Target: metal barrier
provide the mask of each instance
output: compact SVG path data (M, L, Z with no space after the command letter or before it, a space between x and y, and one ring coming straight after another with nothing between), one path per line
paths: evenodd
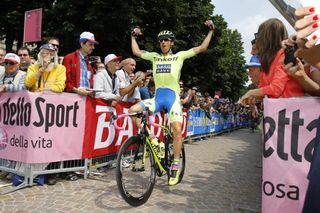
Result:
M15 174L23 177L23 182L17 186L10 189L4 192L0 193L1 194L6 194L26 187L35 185L34 180L36 177L40 175L53 174L69 172L74 172L79 171L83 172L84 179L87 179L88 171L88 164L89 160L87 159L72 160L57 162L48 163L40 164L28 164L4 159L0 159L0 171ZM3 186L11 186L7 184Z

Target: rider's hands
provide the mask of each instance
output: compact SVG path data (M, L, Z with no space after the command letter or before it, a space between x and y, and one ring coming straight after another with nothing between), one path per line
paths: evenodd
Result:
M207 20L204 24L211 30L215 30L215 26L212 20Z
M134 28L132 32L132 36L134 37L138 37L138 36L142 35L141 28L138 26Z

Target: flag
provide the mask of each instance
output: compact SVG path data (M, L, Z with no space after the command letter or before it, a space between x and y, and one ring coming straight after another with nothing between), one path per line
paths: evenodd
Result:
M25 43L30 42L41 41L42 21L42 8L38 8L40 9L36 9L28 11L25 12L24 29L24 37L23 42Z

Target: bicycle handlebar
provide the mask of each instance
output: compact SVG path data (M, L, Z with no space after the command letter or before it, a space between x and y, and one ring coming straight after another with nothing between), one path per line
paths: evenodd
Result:
M121 118L129 116L133 116L141 113L129 113L127 114L122 114L117 116L113 114L111 116L112 119L114 119L114 122L113 123L116 129L118 130L122 130L125 129L121 126L122 127L118 126L117 121L120 117ZM151 126L160 127L162 126L159 124L155 124L157 123L153 122L151 118L153 116L149 116L149 123ZM145 115L146 113L144 112L141 114Z
M157 124L153 121L152 121L151 117L153 116L149 116L149 123L151 126L160 127L162 126L159 124Z

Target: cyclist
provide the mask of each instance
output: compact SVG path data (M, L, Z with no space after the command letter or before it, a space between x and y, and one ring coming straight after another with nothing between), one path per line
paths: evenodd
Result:
M178 183L180 174L179 161L182 144L181 126L182 124L182 111L179 98L180 90L179 84L180 74L183 63L184 60L192 57L206 50L211 40L215 27L212 20L208 20L204 23L210 29L206 37L203 41L201 45L190 49L187 51L181 51L175 54L171 51L174 44L175 35L171 31L165 30L161 31L158 35L159 44L161 49L161 53L149 52L140 50L136 40L137 36L142 35L140 28L135 28L132 34L131 44L133 53L134 55L143 59L151 61L153 66L153 75L156 89L154 98L144 100L132 106L129 111L130 113L135 112L141 112L147 107L154 112L158 112L164 109L169 113L170 124L173 131L173 136L174 140L173 144L174 154L174 160L171 169L171 175L168 185L175 185ZM139 127L139 122L136 123Z

